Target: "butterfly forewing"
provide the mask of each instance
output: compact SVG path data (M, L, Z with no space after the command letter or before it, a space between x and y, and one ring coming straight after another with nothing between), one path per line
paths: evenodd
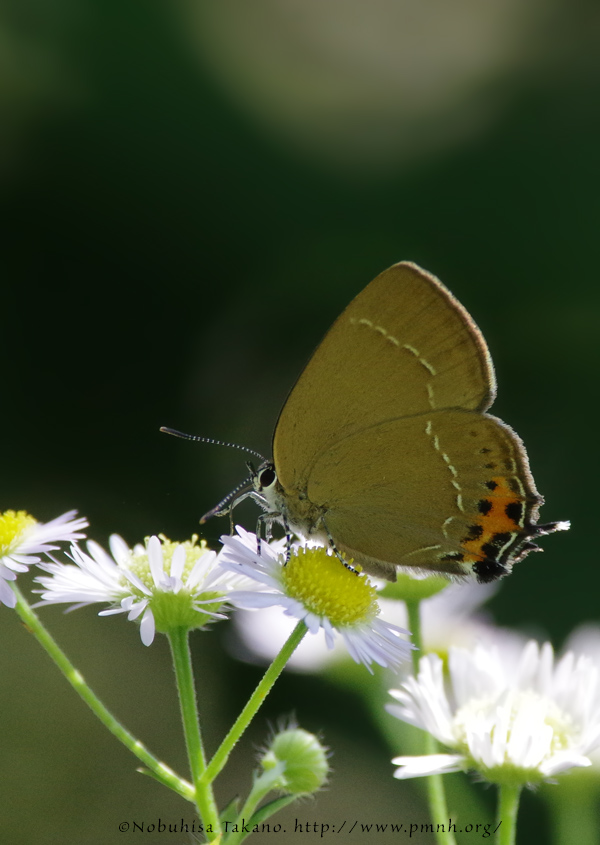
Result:
M314 353L292 390L282 410L275 430L273 446L274 460L280 482L285 489L297 489L305 484L315 460L343 438L384 421L442 408L457 407L482 410L488 407L494 396L495 384L490 357L483 337L463 307L436 278L407 262L392 267L373 280L349 305L333 325Z

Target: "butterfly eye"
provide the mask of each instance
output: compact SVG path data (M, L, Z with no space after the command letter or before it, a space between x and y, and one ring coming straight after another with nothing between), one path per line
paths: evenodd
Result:
M269 489L275 482L277 477L273 464L269 464L263 469L259 471L258 479L261 490Z

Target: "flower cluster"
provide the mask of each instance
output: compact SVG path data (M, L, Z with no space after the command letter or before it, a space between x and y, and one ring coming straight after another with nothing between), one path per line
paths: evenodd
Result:
M287 562L285 541L262 542L259 555L256 536L239 528L237 536L222 538L223 549L217 554L195 536L188 542L173 542L163 535L153 536L130 548L120 536L112 535L109 542L110 553L90 539L85 550L75 541L83 539L87 521L70 512L44 525L24 512L8 511L0 517L0 599L11 608L16 605L16 595L8 584L34 563L45 573L35 579L41 589L39 605L70 604L72 609L99 602L110 605L98 613L103 616L126 613L129 620L139 620L141 641L149 646L158 632L166 633L176 628L189 630L204 627L212 621L225 618L226 607L252 608L283 607L285 614L303 622L311 635L323 630L328 648L332 648L338 633L354 660L370 668L372 663L395 667L406 659L412 647L406 638L407 630L381 620L375 590L368 579L343 564L323 548L295 545ZM59 542L71 542L66 563L51 556Z
M406 627L382 619L382 608L402 623L419 606L425 647L432 651L422 654L416 675L403 674L400 688L389 690L395 702L386 708L396 718L426 731L444 747L438 754L394 757L397 779L471 770L508 793L552 779L571 768L592 767L594 753L600 751L600 635L596 629L585 637L593 656L583 655L578 645L557 660L549 643L524 642L517 634L509 636L474 616L473 611L495 588L455 585L448 590L441 579L424 581L406 575L380 593L370 579L325 547L285 540L266 542L238 527L235 535L221 537L222 549L216 553L197 537L177 543L160 534L131 547L118 535L110 536L109 552L92 540L81 546L87 522L72 510L45 524L23 511L9 510L0 515L0 602L22 614L25 603L14 582L34 564L41 572L35 580L40 596L37 607L64 603L72 609L96 603L102 604L101 617L121 614L138 623L142 644L151 645L157 633L172 634L171 643L184 641L180 634L225 618L231 608L248 611L275 610L294 623L294 633L284 646L270 628L271 685L303 634L320 635L330 653L341 644L355 661L373 671L373 664L396 671L407 663L413 648ZM279 731L262 754L247 807L258 806L270 791L289 796L310 794L324 786L328 773L327 751L313 735L292 725ZM64 543L69 544L64 561L52 555ZM258 707L265 694L259 684L252 707Z

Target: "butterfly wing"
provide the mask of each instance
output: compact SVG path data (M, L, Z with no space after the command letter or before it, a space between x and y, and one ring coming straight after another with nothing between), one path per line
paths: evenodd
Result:
M481 581L491 580L510 570L511 562L531 547L528 540L545 531L535 525L541 500L529 471L526 453L518 436L501 421L487 414L463 410L438 410L385 422L345 438L323 453L312 468L307 489L309 499L321 510L323 522L336 547L369 572L388 577L400 566L459 575L473 574Z
M304 489L317 459L340 440L385 421L443 408L456 407L482 411L489 407L495 395L495 382L491 360L482 335L464 308L436 278L411 263L403 262L388 269L371 282L348 306L333 325L317 348L292 390L282 410L274 433L273 454L279 481L286 491Z

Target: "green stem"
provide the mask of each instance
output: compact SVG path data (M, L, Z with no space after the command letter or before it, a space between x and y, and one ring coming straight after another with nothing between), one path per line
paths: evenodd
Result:
M233 831L228 835L225 836L225 842L229 845L239 845L247 835L243 830L244 823L247 824L252 817L258 804L265 798L268 793L274 789L281 778L281 771L266 772L254 779L253 785L251 791L242 808L238 814L236 820L238 831ZM297 796L290 796L292 800Z
M406 601L407 614L408 620L408 628L411 633L412 644L416 646L411 652L413 671L416 678L419 668L419 661L422 654L421 620L420 615L420 601Z
M306 624L300 620L284 645L267 670L234 724L216 752L205 771L202 779L203 783L211 783L217 776L223 768L233 748L248 726L260 707L287 663L292 654L303 638L307 631Z
M171 769L151 754L147 748L123 727L98 698L87 684L80 673L73 665L49 633L17 587L11 586L17 597L16 612L27 628L34 636L54 662L72 687L109 731L143 763L152 773L156 779L188 801L194 802L194 790L191 784L180 777Z
M456 841L454 834L450 829L450 815L448 809L443 778L441 774L427 776L427 790L431 816L436 829L436 838L440 845L453 845ZM436 740L431 734L427 733L425 740L425 754L437 754L439 750Z
M428 799L431 817L434 824L436 840L441 845L455 845L456 840L454 834L450 828L450 820L442 775L437 774L426 777ZM413 669L415 677L418 673L419 661L423 653L421 630L420 601L407 601L408 626L411 633L413 643L417 648L412 651ZM423 743L423 754L428 755L439 753L438 745L434 736L425 731Z
M215 834L220 834L221 830L218 810L210 781L203 779L206 769L206 760L201 736L190 651L188 629L184 628L175 628L170 631L168 635L174 665L187 753L196 794L196 802L200 816L206 828L212 827ZM209 841L215 837L210 836Z
M499 788L499 794L497 820L497 824L496 828L498 845L515 845L516 839L517 818L521 789L520 785L515 786L501 785Z

